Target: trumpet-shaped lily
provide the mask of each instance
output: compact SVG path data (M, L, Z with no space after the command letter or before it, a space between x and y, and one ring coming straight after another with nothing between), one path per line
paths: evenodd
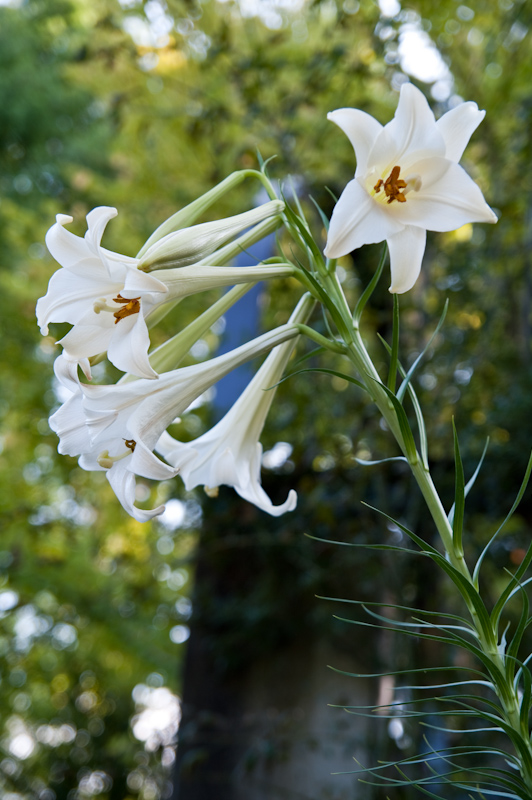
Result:
M479 188L458 163L471 136L486 114L471 101L451 109L437 121L422 92L408 82L402 86L398 106L393 120L383 127L377 120L361 110L344 108L332 112L327 116L345 132L354 147L357 161L355 176L346 186L333 212L325 252L327 257L336 258L347 254L363 245L386 240L390 251L391 292L404 293L413 286L419 274L426 243L426 231L450 231L470 222L497 222L496 216L486 203Z
M102 248L100 243L106 224L117 213L114 208L100 207L87 215L88 229L84 239L65 230L64 225L73 219L59 214L56 223L48 232L46 242L51 253L62 266L51 278L47 294L37 302L37 317L42 333L47 334L49 322L67 322L75 326L59 341L68 359L80 362L107 351L108 358L117 368L143 378L156 378L157 374L150 365L148 355L150 340L145 318L158 306L207 289L281 276L292 272L288 266L237 268L196 265L160 270L150 275L141 270L139 260L116 254ZM152 249L154 264L173 257L177 259L182 251L202 255L224 239L223 222L200 224L188 230L170 234L150 248L143 260L149 263ZM279 210L279 202L275 201L226 221L225 239L243 228ZM174 236L177 249L173 251L170 242ZM201 228L195 239L192 232Z
M146 379L114 385L87 385L80 382L69 361L63 355L56 359L55 371L58 378L72 394L50 419L50 426L60 437L59 452L78 457L80 466L87 470L105 470L107 479L125 510L136 519L142 522L163 512L163 506L150 510L138 509L135 505L135 475L160 480L176 476L178 469L167 465L154 454L154 448L167 426L207 389L231 370L248 360L296 336L298 332L294 325L286 324L255 339L230 352L206 362L161 374L156 382Z
M204 485L209 494L222 484L232 486L239 495L271 515L278 516L297 507L297 494L291 489L285 502L275 507L262 487L260 475L261 468L262 446L259 441L275 392L273 388L281 378L295 345L295 339L276 347L269 355L247 387L225 416L211 429L195 440L188 443L180 442L164 432L155 448L168 462L178 469L188 491L199 485ZM291 322L305 322L314 302L307 296L300 301L291 318Z

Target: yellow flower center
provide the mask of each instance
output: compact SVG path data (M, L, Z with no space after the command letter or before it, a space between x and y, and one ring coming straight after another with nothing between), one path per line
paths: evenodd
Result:
M402 190L407 189L407 182L399 178L400 170L400 166L394 166L390 174L386 180L379 179L373 188L376 194L378 194L382 188L387 199L387 203L390 204L395 200L401 203L406 202L406 198Z
M373 195L379 202L389 204L394 202L405 203L407 199L406 194L412 190L418 192L422 184L420 175L409 175L404 179L400 178L401 166L395 165L386 179L380 178L375 184L372 191ZM368 179L371 180L371 172Z

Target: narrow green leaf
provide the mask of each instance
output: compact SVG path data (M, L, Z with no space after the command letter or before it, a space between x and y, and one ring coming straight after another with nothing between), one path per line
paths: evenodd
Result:
M404 377L404 379L397 393L398 399L402 401L408 386L419 364L424 357L430 346L442 327L446 316L449 304L448 298L445 302L443 310L438 323L434 331L422 351L416 359Z
M526 590L523 588L521 592L522 607L520 620L513 637L507 649L507 659L506 664L507 676L509 680L513 680L513 676L515 665L512 660L517 658L520 645L525 631L532 621L529 617L530 604Z
M522 694L520 702L520 714L521 724L526 728L529 722L530 713L532 705L532 680L529 669L524 667L520 670L521 676Z
M388 380L387 384L390 391L395 394L395 390L397 378L397 370L399 346L399 332L400 326L399 303L399 297L397 293L393 293L393 323L392 344L390 356L390 362Z
M474 574L474 579L477 581L482 562L490 547L511 517L512 517L520 503L525 492L532 472L532 453L531 453L523 480L515 501L503 522L493 535L482 552L475 567ZM503 608L508 598L503 599L501 595L492 613L492 618L497 624ZM532 561L532 544L527 553ZM519 581L521 576L529 565L527 564L524 570L516 579ZM517 576L518 570L515 575Z
M328 231L330 222L328 218L312 195L309 195L309 198L316 208L317 210L323 225L326 231Z
M338 377L352 383L367 392L367 387L362 383L351 376L328 368L317 368L308 368L289 373L290 374L284 376L280 381L268 388L268 390L275 388L286 380L300 374L309 373L322 373Z
M295 225L301 238L318 265L320 263L324 264L323 256L316 243L310 233L305 223L293 210L287 202L285 197L283 197L285 204L285 214L292 227Z
M359 326L360 321L364 308L371 297L375 289L382 274L388 252L387 246L385 243L382 253L376 272L368 285L357 302L353 316L353 320L355 327Z
M387 395L394 408L403 440L405 454L411 464L417 462L418 456L415 441L412 432L405 410L392 391L386 386L371 376L367 376L380 386Z
M453 543L456 556L463 557L463 549L462 540L465 505L465 481L463 467L456 428L453 417L452 423L454 442L455 470L455 503L449 515L449 521L453 527Z
M305 362L310 359L314 357L322 354L326 352L326 348L322 347L317 347L312 350L304 354L297 359L293 366L296 367L300 364Z

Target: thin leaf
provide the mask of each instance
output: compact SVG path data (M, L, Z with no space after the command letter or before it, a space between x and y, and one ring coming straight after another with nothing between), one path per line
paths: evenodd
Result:
M367 303L371 297L375 289L382 274L388 252L387 246L385 243L377 269L373 277L359 299L355 308L353 315L353 321L356 328L358 328L363 311Z
M477 583L481 565L491 545L495 540L506 524L513 515L520 503L528 484L532 470L532 453L531 453L523 480L515 501L503 522L491 538L483 550L476 564L473 577ZM492 614L492 619L498 620L506 601L505 599L495 617L495 608Z
M454 443L455 469L455 503L449 515L449 521L453 527L453 542L455 554L462 558L463 554L463 549L462 540L465 505L465 481L463 467L456 428L453 417L452 423Z
M288 379L298 375L311 372L328 374L342 379L352 383L367 392L367 387L362 383L351 376L337 371L326 368L309 368L296 371L284 376L280 381L268 388L269 391Z
M397 293L394 293L393 298L393 323L392 344L390 356L390 362L388 380L387 384L390 391L395 394L395 390L397 377L397 371L399 344L399 329L400 325L399 306L399 297Z
M402 401L408 386L419 364L425 355L443 325L447 312L449 304L448 298L445 302L443 310L438 323L433 333L427 343L406 374L397 394L398 399Z
M326 231L328 231L330 222L328 218L312 195L309 195L309 198L316 208L317 210L323 225Z
M513 680L514 663L510 660L517 657L522 638L527 628L532 621L529 617L530 603L525 589L521 589L522 609L519 623L507 650L507 659L506 664L507 676L509 680Z
M405 454L411 464L417 462L418 458L417 450L412 432L405 410L392 391L386 386L371 376L368 376L384 390L392 404L396 413L397 420L399 425L403 441Z

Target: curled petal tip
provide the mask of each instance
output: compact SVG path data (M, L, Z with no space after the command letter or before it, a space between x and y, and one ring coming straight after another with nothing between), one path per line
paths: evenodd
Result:
M71 216L60 213L56 215L56 220L57 224L64 225L73 222L73 217Z

